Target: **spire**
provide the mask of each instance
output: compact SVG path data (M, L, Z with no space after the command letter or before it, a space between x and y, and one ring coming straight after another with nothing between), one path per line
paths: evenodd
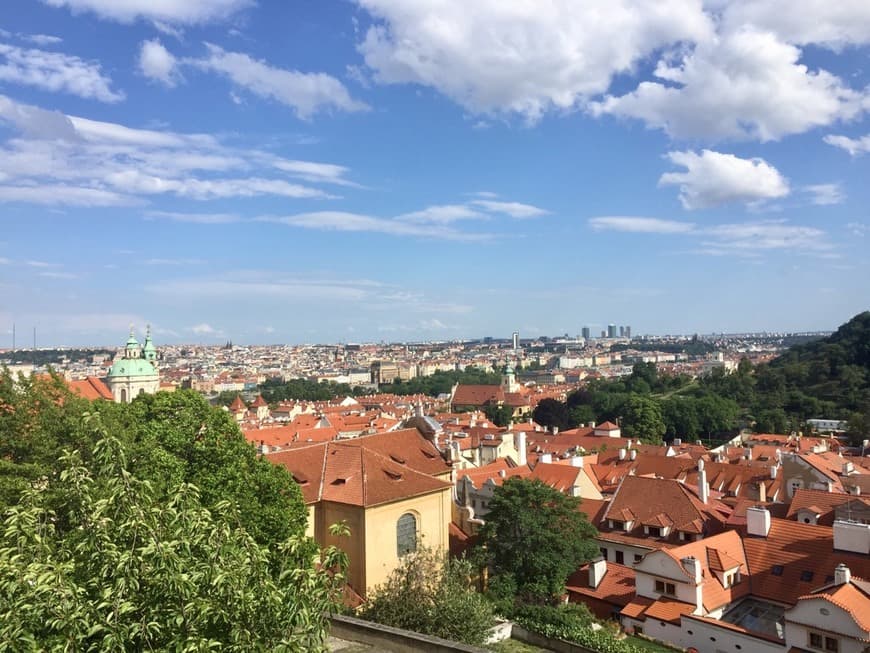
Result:
M140 355L140 345L135 336L134 326L131 322L129 336L125 346L124 358L138 358Z
M149 323L146 327L146 337L143 349L143 355L146 360L154 361L157 357L157 350L153 343L151 335L151 327Z

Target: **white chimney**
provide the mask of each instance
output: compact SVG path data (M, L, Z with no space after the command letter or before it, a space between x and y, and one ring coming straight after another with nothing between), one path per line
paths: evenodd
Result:
M619 460L621 461L626 459L627 453L626 449L624 448L620 448L618 452Z
M849 567L843 563L841 563L835 568L834 581L835 585L841 585L850 583L851 577L851 573Z
M685 558L681 559L681 563L684 568L692 577L696 584L701 582L702 578L701 562L695 557L690 556Z
M779 466L775 465L770 467L770 478L772 479L776 479L778 475L778 467Z
M777 448L775 451L775 458L778 464L782 459L782 453L781 449Z
M522 431L515 434L515 444L517 451L517 462L518 466L523 466L527 465L527 454L526 433Z
M498 471L498 473L501 478L505 478L506 476L506 470L503 469Z
M596 423L595 421L591 421L590 423L589 421L589 427L594 429L596 427Z
M557 426L552 426L552 432L555 436L556 435L559 433L559 427Z
M602 557L600 557L590 563L589 568L589 586L594 589L598 587L607 570L607 561Z
M673 446L680 446L682 445L682 441L681 438L674 438L673 442Z
M547 464L551 464L552 462L552 454L550 453L542 453L539 457L539 462L542 463Z
M771 524L771 519L770 512L765 508L757 506L747 508L746 512L747 528L747 534L754 536L767 537Z
M870 524L863 524L858 522L835 520L833 525L834 547L835 550L848 551L865 555L870 555Z
M422 402L418 402L415 406L415 416L418 417L423 417L423 407Z
M853 462L849 461L845 461L842 465L842 475L847 476L851 474L854 470Z
M636 460L637 454L637 450L635 449L631 449L629 453L629 457L632 461Z
M576 455L571 457L571 466L575 467L580 468L584 467L584 463L583 456Z
M707 504L709 501L709 493L710 491L703 459L698 459L698 468L699 472L698 477L698 490L699 498L703 504Z

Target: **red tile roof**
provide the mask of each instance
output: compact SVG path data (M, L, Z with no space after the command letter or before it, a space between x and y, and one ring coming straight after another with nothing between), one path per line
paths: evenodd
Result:
M66 384L70 391L86 399L91 400L104 399L109 401L113 401L113 395L102 379L93 376L89 376L84 379L78 380L67 381Z
M589 564L583 565L566 580L566 589L569 594L576 594L595 598L617 606L627 606L635 596L635 572L633 568L616 563L607 562L606 571L597 588L592 588L589 584Z

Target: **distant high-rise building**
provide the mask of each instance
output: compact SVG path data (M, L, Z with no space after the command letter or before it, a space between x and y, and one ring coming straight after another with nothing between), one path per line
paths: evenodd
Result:
M625 328L625 337L630 339L631 337L631 327L628 325L626 325Z
M607 332L604 330L603 329L600 333L600 336L602 339L607 337Z
M624 337L625 333L625 327L623 326L619 326L619 336L620 338Z
M516 330L512 335L512 346L515 351L519 349L519 334Z
M616 338L617 336L617 332L616 325L614 324L609 324L607 328L607 337L610 338Z
M582 327L582 337L588 341L591 337L591 331L590 327L586 326Z

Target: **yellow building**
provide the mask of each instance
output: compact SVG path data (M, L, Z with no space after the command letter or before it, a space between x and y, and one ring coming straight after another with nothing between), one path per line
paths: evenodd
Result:
M451 521L452 499L451 469L434 446L414 428L348 440L309 444L269 455L268 459L287 468L301 488L308 511L307 533L323 546L334 544L345 550L349 558L349 584L360 596L385 581L405 554L415 551L421 545L446 551L449 545L448 528ZM342 521L350 527L350 538L335 538L329 534L329 526Z

